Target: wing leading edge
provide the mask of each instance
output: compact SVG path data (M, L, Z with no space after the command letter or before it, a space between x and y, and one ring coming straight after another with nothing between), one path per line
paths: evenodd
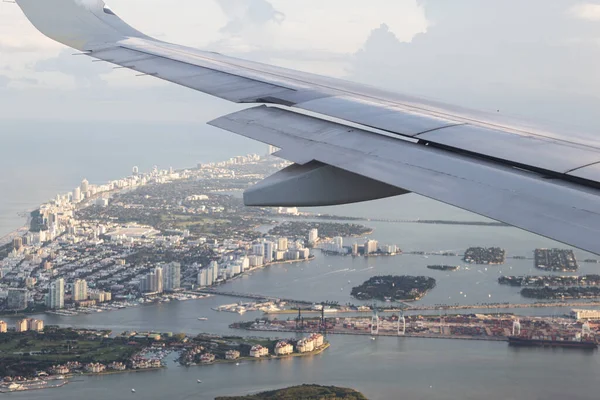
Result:
M392 93L344 81L243 60L163 42L147 36L126 24L100 0L15 0L30 20L45 35L92 57L238 103L264 103L278 106L254 108L214 120L212 125L280 147L278 156L298 163L247 192L246 202L253 205L336 204L392 196L410 191L600 254L600 245L595 243L600 224L600 146L570 138L538 127L516 123L498 115L490 115ZM356 124L357 128L291 111L304 110ZM299 184L307 190L279 190L283 187L292 188ZM373 128L390 134L373 133Z

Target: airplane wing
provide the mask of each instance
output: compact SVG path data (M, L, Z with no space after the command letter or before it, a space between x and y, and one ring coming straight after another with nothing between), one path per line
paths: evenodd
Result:
M350 82L244 60L164 42L147 36L128 25L100 0L15 0L30 21L45 35L92 57L234 102L259 105L213 120L211 125L279 147L276 155L295 163L245 192L245 203L257 206L308 206L342 204L386 197L412 192L599 254L600 246L600 146L540 127L512 121L498 114L487 114L390 92Z

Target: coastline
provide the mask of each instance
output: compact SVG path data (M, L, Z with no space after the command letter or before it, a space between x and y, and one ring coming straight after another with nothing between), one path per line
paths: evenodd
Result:
M508 342L508 337L487 337L489 336L482 337L458 335L444 335L410 334L399 335L393 332L382 332L375 335L369 332L349 332L327 331L327 334L332 335L361 336L378 337L378 336L385 337L411 338L432 339L465 340L474 341L504 342ZM247 328L235 328L241 330L253 332L262 332L277 333L281 332L290 333L319 333L319 330L312 330L298 331L290 329L266 330Z
M185 366L207 366L219 364L227 364L238 363L246 361L253 362L276 360L279 360L297 357L305 357L317 355L321 354L331 346L329 342L326 342L319 348L310 352L300 353L295 353L284 355L270 355L266 357L241 357L237 359L233 360L226 360L222 359L216 360L210 363L203 363L187 365Z

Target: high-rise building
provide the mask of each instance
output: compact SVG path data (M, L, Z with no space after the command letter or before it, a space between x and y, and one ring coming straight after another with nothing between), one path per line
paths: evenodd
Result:
M19 250L23 247L23 241L22 237L17 237L13 238L13 248L18 251Z
M216 261L212 261L214 262L211 262L210 266L212 269L212 278L211 285L218 279L219 275L219 266L217 262Z
M209 286L208 281L208 269L203 269L199 271L197 279L197 284L201 287L205 287Z
M277 243L278 247L278 251L287 251L288 249L288 239L286 238L279 238Z
M132 170L133 175L136 176L139 174L139 170L138 166L134 166Z
M318 241L319 237L318 233L318 229L314 228L316 229L311 229L309 232L308 239L308 243L310 244L314 244Z
M173 291L181 287L181 264L176 262L171 262L173 263L167 264L164 268L163 272L164 284L164 290L169 291Z
M162 293L164 290L163 279L163 269L160 267L156 267L153 271L148 274L141 280L140 285L140 291L144 292L155 293Z
M83 196L87 195L86 194L89 190L89 183L87 179L83 179L80 186L81 195Z
M4 321L0 321L0 333L6 333L8 328L7 323Z
M250 268L250 261L248 257L242 257L240 260L242 271L243 272L244 272Z
M28 307L29 295L28 291L25 289L8 289L7 305L7 309L16 311L20 311L24 310Z
M335 237L333 240L334 245L340 248L344 247L343 246L343 238L341 237Z
M368 240L365 242L364 251L365 255L373 254L377 252L378 248L378 242L374 240Z
M27 326L28 330L40 332L44 330L44 323L42 320L32 319L28 319L27 322Z
M88 288L86 280L78 279L74 282L73 287L73 301L83 301L88 299Z
M264 247L263 243L253 244L252 250L253 254L259 256L264 256Z
M274 243L270 242L265 242L264 245L264 260L267 264L268 263L273 261L274 251Z
M53 309L60 309L64 308L64 278L60 278L50 284L49 291L46 297L46 304L48 308Z
M26 319L21 319L23 320L19 320L16 322L15 331L18 332L26 332L28 329L28 320Z
M253 255L249 257L248 256L249 262L249 266L252 267L256 267L260 266L264 264L264 257L262 256L257 255Z
M206 269L207 273L207 286L212 286L216 280L216 276L214 274L214 269L209 267L209 268Z
M82 188L78 187L74 189L72 195L72 201L73 203L77 203L80 202L81 198L81 189Z
M164 283L163 285L164 279L164 272L162 267L156 267L154 271L155 276L155 280L156 292L161 293L164 291Z

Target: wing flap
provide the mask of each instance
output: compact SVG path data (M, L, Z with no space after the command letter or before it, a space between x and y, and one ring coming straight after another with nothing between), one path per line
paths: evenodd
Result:
M573 143L563 142L533 135L522 135L476 125L461 125L441 129L417 135L418 139L478 154L483 154L496 159L500 159L541 169L562 173L593 163L600 162L600 151Z

